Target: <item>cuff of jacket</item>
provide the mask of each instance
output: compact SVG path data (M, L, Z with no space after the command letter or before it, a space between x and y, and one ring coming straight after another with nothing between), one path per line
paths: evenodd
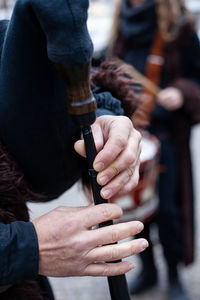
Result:
M24 279L35 279L38 273L38 269L39 253L37 236L33 224L30 222L26 222L18 221L10 224L1 224L0 239L0 271L1 269L0 278L0 286L5 285L13 284L18 282Z
M103 115L124 115L124 111L121 106L121 102L118 99L114 98L110 92L104 92L97 94L98 93L94 93L94 95L96 99L97 105L97 109L96 113L97 117Z

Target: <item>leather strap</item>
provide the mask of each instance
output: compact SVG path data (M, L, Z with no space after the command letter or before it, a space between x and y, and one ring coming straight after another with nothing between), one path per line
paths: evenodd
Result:
M146 70L144 76L149 80L156 86L159 86L160 82L160 79L164 63L164 61L163 52L165 43L163 38L159 31L157 31L154 38L149 56L147 57ZM155 93L147 87L144 87L143 93L147 95L146 100L141 105L138 111L138 115L137 116L137 111L134 115L134 119L141 119L141 115L142 116L144 123L150 123L151 115L154 108L155 107L156 97Z

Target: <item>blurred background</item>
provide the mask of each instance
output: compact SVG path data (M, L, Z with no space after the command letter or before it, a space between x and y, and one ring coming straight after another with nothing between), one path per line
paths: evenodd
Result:
M192 154L192 158L194 177L195 203L196 251L196 255L195 262L191 265L187 267L182 267L181 272L181 276L191 300L195 300L200 299L200 211L200 157L199 153L200 145L200 125L195 125L192 130L192 134L190 144ZM64 300L68 299L73 300L109 300L110 298L106 278L94 278L86 277L84 278L50 278L55 295L56 300ZM116 0L91 0L89 11L88 26L94 45L95 52L101 51L107 43L109 38L109 33L113 15L114 8L116 4ZM68 205L70 206L85 205L89 204L82 191L80 182L72 187L72 188L59 198L49 203L41 204L29 204L31 218L37 217L60 205ZM156 300L162 300L167 299L166 288L167 290L166 275L166 268L161 248L155 234L154 244L156 264L159 271L159 286L146 293L132 298L136 300L149 300L152 296ZM200 0L187 0L186 3L188 8L192 13L196 21L198 34L200 39ZM9 19L12 13L13 6L15 2L14 0L0 0L0 19ZM127 280L130 281L130 278L137 277L140 267L140 263L136 256L132 258L136 265L136 269L127 274Z

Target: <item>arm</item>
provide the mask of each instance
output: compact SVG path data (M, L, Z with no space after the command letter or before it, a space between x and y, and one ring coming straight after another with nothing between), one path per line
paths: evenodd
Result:
M182 60L181 61L183 67L182 76L176 79L172 84L172 86L180 90L183 96L183 106L182 108L189 117L192 123L196 123L200 121L200 43L198 38L196 34L193 34L191 37L187 47L185 47L181 53Z
M134 240L118 245L109 245L109 244L139 233L143 228L142 223L137 221L124 224L119 224L104 228L91 230L91 227L99 223L120 217L122 213L121 209L115 205L109 204L105 204L92 207L60 207L39 218L34 220L33 223L15 222L7 225L0 223L1 236L0 253L1 257L0 264L1 269L0 282L0 290L8 285L17 283L22 280L35 279L38 273L44 275L57 277L76 276L104 276L121 274L130 271L134 266L131 262L125 261L117 264L103 263L102 261L111 261L129 256L143 251L149 244L143 239ZM39 261L38 258L38 243L39 245ZM98 261L102 263L95 263Z

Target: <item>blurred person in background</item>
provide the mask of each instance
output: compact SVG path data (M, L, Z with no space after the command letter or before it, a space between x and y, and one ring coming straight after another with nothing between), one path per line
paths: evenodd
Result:
M193 195L191 162L189 145L191 126L200 121L200 46L193 20L185 5L183 0L121 0L116 10L111 35L110 43L107 50L110 55L117 57L131 65L158 86L158 92L156 96L144 89L143 98L143 110L145 114L149 102L151 108L148 113L151 113L151 120L147 129L158 138L161 144L160 162L162 169L159 178L158 190L159 198L159 206L156 221L158 225L159 235L167 265L169 289L169 299L183 300L188 298L180 279L178 269L179 265L182 261L187 265L193 262L194 255ZM138 294L156 285L158 280L157 271L153 254L152 242L147 251L140 254L142 269L136 280L131 283L130 290L132 294ZM142 236L149 239L151 223L147 223Z

